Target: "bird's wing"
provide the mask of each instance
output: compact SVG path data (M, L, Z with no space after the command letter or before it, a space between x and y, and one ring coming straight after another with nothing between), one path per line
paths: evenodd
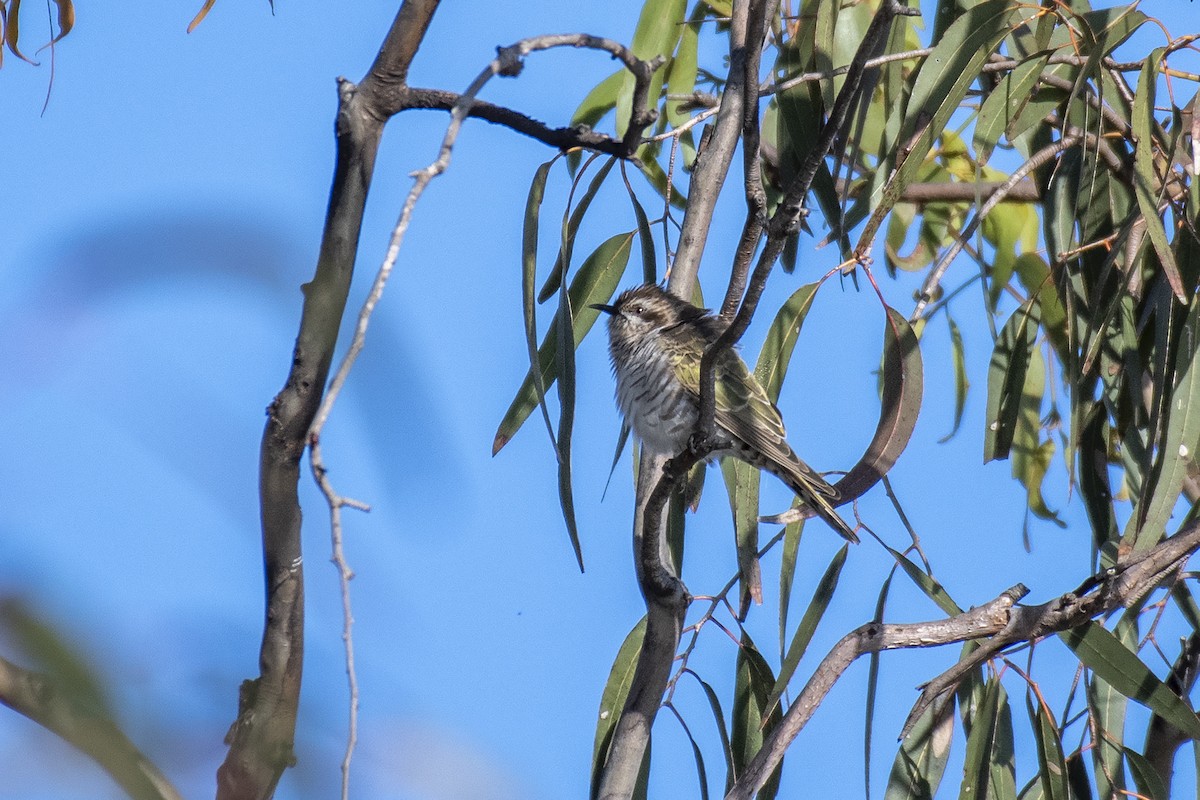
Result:
M781 469L794 475L796 480L810 487L815 495L833 498L838 494L827 481L798 458L786 440L786 432L781 415L760 384L736 352L727 350L719 360L716 368L715 397L715 416L717 424ZM699 394L699 364L688 362L676 364L676 373L686 388L698 398Z

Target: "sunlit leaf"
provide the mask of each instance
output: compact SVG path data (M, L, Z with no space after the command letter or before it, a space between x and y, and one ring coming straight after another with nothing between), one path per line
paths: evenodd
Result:
M642 8L634 35L631 48L634 55L643 60L650 60L657 56L669 56L673 53L682 33L687 0L646 0ZM625 70L622 75L622 81L616 100L616 134L623 137L627 129L630 119L635 81L633 74ZM656 105L664 83L664 70L660 69L654 75L650 83L647 101L651 106Z
M883 800L933 800L941 783L950 753L955 721L953 695L943 700L931 704L917 721L909 735L903 740L892 766Z

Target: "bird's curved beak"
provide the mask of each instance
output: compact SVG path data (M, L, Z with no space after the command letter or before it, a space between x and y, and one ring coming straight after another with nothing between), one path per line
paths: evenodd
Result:
M613 315L617 314L618 310L615 306L606 304L592 304L588 307Z

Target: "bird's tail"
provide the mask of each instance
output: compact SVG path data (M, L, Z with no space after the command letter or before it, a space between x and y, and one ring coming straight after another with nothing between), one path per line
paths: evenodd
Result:
M839 497L838 492L821 476L797 458L796 463L788 465L793 468L785 473L778 475L789 487L803 503L845 539L853 543L859 543L859 538L854 531L834 510L833 504Z

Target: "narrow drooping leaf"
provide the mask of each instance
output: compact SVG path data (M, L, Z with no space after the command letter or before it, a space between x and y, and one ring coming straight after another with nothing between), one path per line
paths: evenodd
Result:
M787 643L787 627L788 615L800 541L805 521L801 519L785 526L783 551L781 559L779 591L779 654L781 661L786 651Z
M561 508L569 537L581 572L584 568L580 539L575 515L571 474L571 458L575 400L575 344L571 325L560 324L556 326L558 341L556 352L556 363L558 395L560 410L557 444L558 460L558 488ZM564 287L560 294L558 318L564 320L573 318L568 290Z
M699 786L699 795L702 800L708 800L709 795L708 788L706 770L702 751L699 746L682 716L676 713L675 716L685 734L692 749L693 757L695 762Z
M988 397L985 415L984 462L1007 458L1012 445L1029 365L1035 345L1040 317L1039 307L1031 301L1017 309L1005 325L994 347L988 375Z
M964 767L964 776L960 791L960 800L973 800L986 797L1015 798L1013 739L1011 712L1006 693L1000 681L994 678L986 684L983 698L971 721Z
M1042 485L1056 450L1055 441L1051 438L1041 439L1041 409L1045 388L1045 365L1040 349L1035 347L1031 352L1018 409L1011 447L1011 474L1025 487L1028 507L1037 517L1055 522L1060 527L1065 527L1065 523L1046 504L1042 491Z
M760 562L758 557L759 541L759 492L762 474L758 468L734 458L724 458L720 464L727 491L733 519L741 587L739 610L739 618L744 618L751 601L760 605L763 599Z
M589 307L594 303L603 303L611 299L628 263L634 232L615 235L603 243L584 261L570 285L570 307L575 311L572 321L573 339L577 346L594 324L600 312ZM499 426L493 444L493 456L503 448L521 426L538 403L535 382L538 378L538 370L531 370L527 375ZM558 337L554 326L559 324L557 314L549 332L543 340L538 352L538 364L542 386L548 389L557 376L555 369Z
M1112 633L1098 623L1091 622L1059 635L1083 663L1124 696L1150 708L1169 722L1193 737L1200 738L1200 717L1176 694L1160 681L1139 657L1131 651Z
M1027 59L1010 72L1006 72L981 106L973 133L976 152L981 165L987 163L1002 135L1007 135L1010 141L1017 139L1034 122L1039 121L1046 115L1023 114L1028 106L1037 98L1045 99L1044 93L1035 92L1039 78L1045 70L1051 54L1047 53ZM1021 120L1028 120L1023 125Z
M732 782L733 769L733 755L730 737L719 698L712 686L698 676L689 672L694 676L704 692L714 718L721 743L727 774L727 791Z
M1139 795L1150 800L1170 800L1167 789L1154 766L1144 755L1126 747L1123 752L1135 782L1139 789Z
M579 227L593 200L617 161L615 156L607 160L596 173L570 215L569 221L564 220L564 228L562 242L555 262L538 294L537 303L543 303L559 289L564 274L570 262Z
M732 711L731 744L734 768L734 779L739 776L761 748L765 738L783 718L779 708L769 709L766 703L775 679L770 667L747 634L743 633L737 661L734 703ZM770 800L777 795L782 767L782 760L756 797ZM732 785L729 780L726 790Z
M949 616L961 614L962 610L938 581L924 572L902 553L884 545L900 567L927 596L937 604L940 609Z
M941 783L950 754L955 721L953 694L942 700L934 702L917 721L909 735L903 740L892 766L883 800L933 800Z
M1041 786L1042 792L1041 796L1047 800L1071 800L1066 763L1063 751L1061 737L1051 711L1031 692L1027 697L1027 708L1036 742L1039 768L1037 778Z
M966 369L965 348L961 331L952 317L947 312L946 317L949 329L955 390L955 404L952 428L950 432L940 439L938 443L944 443L948 441L957 433L962 420L969 383Z
M769 328L755 367L755 376L766 391L772 402L778 402L783 384L801 328L813 302L819 284L804 285L791 295L777 313Z
M538 357L536 306L534 299L540 211L549 171L554 162L554 158L540 166L535 172L527 198L524 218L522 248L522 307L525 335L531 375L533 379L532 385L537 403L540 408L552 446L557 450L556 437L545 401L545 386L542 380L541 370L537 369Z
M825 571L815 590L811 601L804 613L781 664L779 674L768 698L768 708L772 708L779 702L807 649L825 612L829 605L836 590L841 571L846 561L849 546L848 543L839 549Z
M1159 542L1165 534L1168 523L1179 498L1189 467L1195 460L1200 449L1200 292L1193 299L1177 346L1174 370L1175 387L1171 389L1164 413L1167 417L1165 441L1160 450L1151 482L1153 486L1144 513L1132 515L1131 526L1140 517L1145 518L1139 529L1126 529L1125 540L1132 540L1135 550L1148 549Z
M643 617L628 634L619 649L601 697L597 721L591 773L591 798L597 798L599 783L608 754L613 734L626 701L642 646L647 620Z
M918 340L907 320L894 309L888 308L884 332L884 345L881 374L881 411L875 434L862 459L834 486L843 498L857 498L873 486L889 471L905 448L915 427L923 396L923 369Z
M1158 211L1158 205L1162 191L1155 169L1154 107L1156 78L1165 50L1161 47L1153 50L1145 60L1135 95L1132 120L1133 133L1137 144L1134 163L1134 186L1139 209L1146 224L1146 231L1165 274L1177 299L1183 304L1188 301L1175 257Z
M644 283L654 283L658 282L657 271L657 262L653 235L650 227L650 223L647 215L631 186L626 178L625 183L634 213L637 227L643 267L643 274L642 278ZM622 174L624 178L624 165L622 165Z
M617 442L610 470L601 499L603 500L606 494L616 468L619 463L631 431L630 426L623 420L622 420Z
M671 56L681 37L687 0L647 0L643 5L634 34L631 48L634 55L643 60L650 60L658 56ZM626 70L622 74L622 82L616 100L616 128L618 136L624 136L630 120L635 81L633 75ZM665 79L664 70L659 69L651 80L647 102L652 106L657 104Z

